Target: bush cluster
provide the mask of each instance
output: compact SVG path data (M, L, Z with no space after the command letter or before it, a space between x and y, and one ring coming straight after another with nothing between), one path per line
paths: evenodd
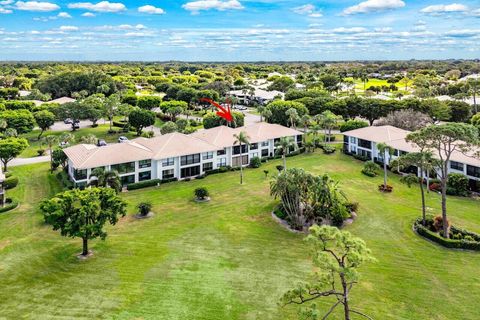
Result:
M132 191L130 190L135 190L150 187L155 186L159 184L169 183L170 182L176 181L179 179L175 178L169 178L171 179L166 179L160 180L162 179L156 179L144 181L136 183L132 183L127 185L127 190Z
M420 218L415 221L414 226L414 230L421 236L430 240L447 248L460 249L480 251L480 235L452 226L450 228L450 238L448 239L443 237L437 232L431 230L434 221L432 217L427 217L427 225L426 227L422 225L422 219Z
M7 197L5 204L5 206L1 207L0 208L0 213L6 212L14 209L18 206L18 202L12 199L8 198Z

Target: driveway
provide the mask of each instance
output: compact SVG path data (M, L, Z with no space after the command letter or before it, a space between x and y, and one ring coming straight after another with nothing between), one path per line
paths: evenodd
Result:
M41 163L48 162L50 161L50 156L39 156L41 157L23 158L16 158L10 161L8 164L9 167L25 165Z

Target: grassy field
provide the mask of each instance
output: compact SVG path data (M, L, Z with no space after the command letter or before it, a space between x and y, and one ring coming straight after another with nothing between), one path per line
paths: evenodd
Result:
M372 86L390 86L390 82L389 84L386 79L382 79L370 78L366 84L367 89ZM355 86L355 91L362 92L364 91L364 84L362 80L358 79L349 78L345 78L345 80L353 81L353 82ZM399 90L400 91L406 93L405 89L405 85L401 83L395 83L395 84ZM408 89L411 89L412 84L413 86L413 81L410 80L408 84Z
M270 212L277 202L269 196L269 179L265 179L263 170L268 168L273 175L278 160L256 169L246 169L246 184L239 186L239 172L212 175L203 180L173 183L123 194L129 205L129 214L110 230L106 241L93 241L94 258L80 262L75 256L81 249L81 240L64 238L44 224L37 208L39 200L60 190L54 178L46 172L48 164L11 168L22 182L10 194L21 201L20 209L0 215L0 318L72 319L296 319L298 308L294 307L280 308L277 302L282 293L311 272L309 251L302 241L303 236L290 233L273 221ZM378 261L362 268L360 284L352 291L352 304L376 319L477 319L480 305L480 253L446 250L416 236L411 229L412 221L420 214L419 190L401 185L396 175L390 178L395 189L392 194L381 194L376 189L382 178L367 178L360 173L362 163L343 155L308 154L287 159L288 167L302 167L313 173L327 173L339 180L349 199L360 203L359 217L347 230L364 239ZM470 199L450 198L448 203L452 223L480 233L480 201ZM146 200L153 202L155 217L145 220L134 220L135 204ZM199 204L192 201L194 188L205 185L211 192L212 202ZM438 195L429 193L427 198L428 212L439 213L440 199ZM337 313L332 319L341 319Z

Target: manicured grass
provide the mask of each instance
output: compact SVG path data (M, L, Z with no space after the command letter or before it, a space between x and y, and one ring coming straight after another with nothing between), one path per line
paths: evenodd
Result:
M371 78L373 79L369 79L366 85L367 89L372 86L390 86L390 83L386 82L388 81L384 79L379 79ZM351 78L345 78L345 80L349 80L354 82L355 87L355 91L357 91L360 93L364 91L364 84L362 80L358 79L354 79L350 77ZM409 93L405 91L405 85L399 82L395 83L395 84L399 90L400 91L406 94ZM412 84L413 86L413 82L411 79L408 84L408 88L410 91Z
M311 270L309 250L302 241L303 235L289 233L271 219L270 212L277 201L269 197L269 179L264 178L263 170L267 168L272 176L281 160L275 160L255 170L245 170L246 185L239 185L239 171L213 175L201 180L173 183L122 194L129 204L129 215L109 231L106 241L91 241L94 257L86 261L78 261L75 256L81 249L81 240L64 238L44 224L37 209L39 200L59 190L53 176L47 174L48 164L11 168L20 179L20 185L9 194L21 201L21 208L0 215L0 313L5 318L50 318L179 319L295 319L298 308L293 306L282 308L276 304L282 293L307 277ZM378 193L377 187L382 181L382 177L370 178L361 175L362 163L339 153L329 156L318 153L287 158L287 167L301 167L318 174L326 172L339 181L350 200L360 202L359 217L347 230L364 239L378 261L362 268L360 283L352 292L352 304L376 319L477 319L480 305L480 254L471 252L450 251L419 238L411 230L412 222L420 213L419 191L400 184L397 175L389 177L395 191L391 194ZM450 198L448 203L452 224L480 233L480 204L478 200ZM132 216L135 212L134 206L141 201L152 201L155 217L145 220L135 220ZM192 190L203 185L209 189L212 199L209 203L194 203ZM428 212L439 213L440 197L431 192L427 197ZM339 313L331 319L341 319Z
M109 135L108 131L110 127L108 123L106 124L101 124L94 128L91 127L79 129L75 131L48 131L44 132L43 136L50 135L55 135L59 137L66 133L70 133L75 136L75 140L72 144L80 143L81 137L86 135L93 134L99 139L103 139L109 143L118 142L118 136L125 136L130 139L136 137L134 132L110 134ZM35 130L29 133L20 136L27 139L29 143L29 147L19 156L25 158L33 157L37 156L37 150L41 148L46 149L48 148L42 139L38 140L39 130ZM113 130L120 131L120 128L114 127L113 126Z

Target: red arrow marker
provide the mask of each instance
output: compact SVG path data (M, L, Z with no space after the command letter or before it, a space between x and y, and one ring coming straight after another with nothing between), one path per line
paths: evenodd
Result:
M205 102L207 102L219 109L220 110L216 112L217 115L223 118L228 122L232 122L233 121L233 117L229 106L226 108L223 107L219 104L212 100L208 98L200 98L200 101Z

